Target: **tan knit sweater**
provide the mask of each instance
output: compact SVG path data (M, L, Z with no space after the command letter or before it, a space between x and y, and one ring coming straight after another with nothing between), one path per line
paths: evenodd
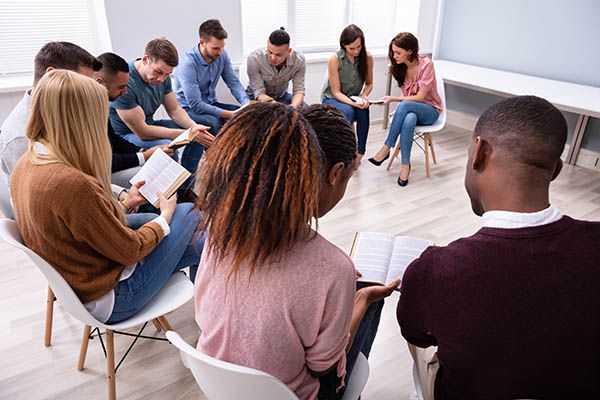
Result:
M105 193L96 179L77 170L58 163L33 165L25 155L17 164L10 179L10 189L18 224L26 245L52 265L67 281L83 303L98 299L116 286L123 268L136 263L152 251L163 238L162 228L155 222L148 223L137 230L132 230L123 225L114 214Z

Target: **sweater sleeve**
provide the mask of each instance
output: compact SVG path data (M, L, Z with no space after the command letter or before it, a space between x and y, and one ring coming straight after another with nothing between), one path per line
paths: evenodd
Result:
M64 219L71 232L76 239L86 243L92 248L105 257L122 265L131 265L136 263L147 255L159 244L163 237L163 231L160 225L152 221L135 230L129 229L113 214L110 202L97 182L86 179L74 187Z
M432 300L431 296L436 296L427 285L427 275L431 270L430 266L435 263L435 257L431 256L433 248L429 248L423 253L420 258L411 263L404 274L400 291L401 292L397 308L397 319L401 329L402 336L410 343L419 347L426 348L430 346L437 345L437 340L428 330L428 326L427 322L428 316L427 306Z

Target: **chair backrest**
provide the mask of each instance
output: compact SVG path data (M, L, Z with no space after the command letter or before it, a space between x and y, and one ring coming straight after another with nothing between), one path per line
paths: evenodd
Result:
M323 84L320 95L320 101L322 102L324 98L324 93L327 88L329 84L328 69L328 68L326 65L324 76Z
M247 58L244 58L239 68L239 79L244 89L247 89L249 84L249 77L247 71Z
M188 344L175 331L167 331L166 336L169 341L180 350L183 363L190 368L195 379L201 389L208 399L229 400L236 400L240 399L253 400L273 399L282 400L297 400L295 394L283 383L269 374L254 369L236 365L213 358L199 351Z
M0 171L0 209L6 218L14 220L15 218L14 210L11 201L9 186L9 178L5 173Z
M7 219L0 219L0 237L10 245L25 252L43 274L47 280L49 285L56 297L60 302L64 309L75 318L85 324L93 326L102 326L102 324L91 315L83 305L73 290L63 277L48 263L36 253L27 247L24 243L16 221Z
M440 76L436 76L436 87L439 95L441 99L442 112L440 114L438 118L438 121L444 125L445 125L447 113L446 102L445 90L444 81L442 77Z

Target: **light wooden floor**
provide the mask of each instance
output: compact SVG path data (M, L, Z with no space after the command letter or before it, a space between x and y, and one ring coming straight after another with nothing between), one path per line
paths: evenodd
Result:
M422 153L417 147L413 147L413 168L408 187L402 188L395 184L400 165L397 161L392 171L387 172L384 166L377 168L365 161L350 182L346 196L332 212L320 221L320 233L348 252L354 232L371 230L424 237L443 245L459 237L474 233L480 226L479 219L472 214L463 184L463 176L470 133L452 126L433 136L439 163L432 167L430 180L425 177ZM60 304L55 307L53 341L51 348L43 347L43 325L46 284L42 276L24 254L0 242L0 399L105 399L106 395L103 354L96 340L91 341L85 370L79 373L75 370L82 326L62 311ZM196 399L204 397L189 372L183 366L176 350L163 342L140 340L117 374L117 394L119 399ZM392 295L384 308L381 324L370 359L371 375L363 396L364 400L407 399L413 390L410 358L395 319L396 295ZM600 174L577 167L567 166L552 187L552 201L565 213L577 218L600 220ZM171 324L189 342L196 341L197 331L193 317L192 302L168 316ZM369 140L367 156L372 155L383 141L385 134L379 126L373 126ZM130 338L116 336L117 358L128 345ZM146 332L153 333L155 328L148 327Z

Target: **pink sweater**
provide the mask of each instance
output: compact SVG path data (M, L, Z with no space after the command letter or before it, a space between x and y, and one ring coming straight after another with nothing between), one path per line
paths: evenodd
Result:
M427 89L427 94L423 102L435 108L440 114L442 110L441 104L442 106L441 98L437 90L437 86L433 62L430 58L423 56L419 56L419 63L416 75L412 81L405 80L405 81L401 87L402 92L404 96L413 96L423 89Z
M345 253L318 234L312 241L298 243L286 253L280 262L263 266L250 277L245 264L236 279L228 279L230 262L216 260L208 250L203 253L195 287L195 306L196 320L202 331L198 344L198 349L218 359L264 371L278 378L290 387L300 399L316 399L320 382L310 374L308 370L323 371L338 362L338 376L345 375L345 350L349 335L349 326L354 302L355 282L353 263Z

